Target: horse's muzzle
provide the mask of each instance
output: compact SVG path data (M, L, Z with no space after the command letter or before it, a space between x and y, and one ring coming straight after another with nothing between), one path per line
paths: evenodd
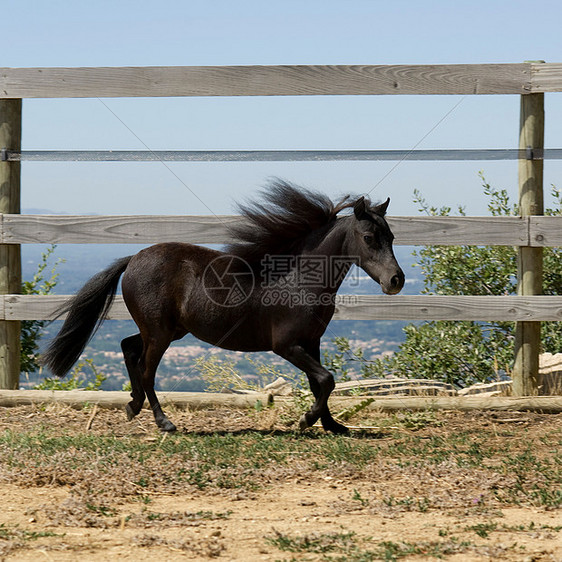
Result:
M402 290L405 281L405 277L403 272L400 268L396 274L391 277L387 283L380 282L381 287L384 293L390 295L398 294Z

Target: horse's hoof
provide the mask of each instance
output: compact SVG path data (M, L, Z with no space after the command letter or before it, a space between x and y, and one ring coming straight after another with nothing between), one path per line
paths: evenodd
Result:
M345 426L334 420L331 420L329 424L323 425L323 426L326 431L329 431L335 434L339 434L341 435L349 433L349 429Z
M176 426L170 421L167 419L157 424L159 425L158 426L162 432L166 432L171 433L178 431L177 430Z
M303 414L300 419L298 425L298 427L299 431L304 432L309 426L308 422L307 421L306 416L307 415Z
M126 413L128 421L129 421L133 420L136 415L131 406L129 405L131 404L127 404L125 408Z

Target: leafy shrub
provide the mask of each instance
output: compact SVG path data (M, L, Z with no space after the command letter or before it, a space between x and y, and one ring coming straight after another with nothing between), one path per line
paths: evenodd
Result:
M86 359L77 364L69 375L63 379L46 377L45 380L33 388L37 390L100 390L102 384L108 377L98 370L91 359ZM86 366L92 372L88 374L85 370Z
M37 354L39 347L38 343L41 336L42 329L49 322L42 320L25 320L21 322L21 348L20 371L24 373L34 372L39 370L38 356ZM57 283L58 279L57 266L65 260L58 259L52 267L48 277L46 271L51 257L55 250L56 246L52 245L41 255L41 260L37 267L37 271L31 280L22 282L22 294L27 295L46 295L50 294Z
M404 328L406 339L395 355L374 361L363 368L364 376L376 377L392 374L399 376L440 380L461 386L498 379L510 373L514 350L514 323L506 322L433 321L424 323L411 323ZM427 246L414 252L424 276L424 294L453 295L516 295L517 250L510 246ZM544 248L544 276L543 293L549 295L561 294L562 289L562 248ZM517 205L511 203L507 191L493 189L480 174L491 217L516 216L518 211ZM559 352L562 348L562 323L546 322L542 324L542 351ZM450 207L431 207L416 190L415 197L421 212L431 216L450 216ZM562 216L562 195L554 186L551 192L555 207L546 210L545 215ZM464 209L460 206L457 214L465 216Z

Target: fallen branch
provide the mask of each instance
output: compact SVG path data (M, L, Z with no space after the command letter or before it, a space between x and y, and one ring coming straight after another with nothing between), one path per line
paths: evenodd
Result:
M391 410L438 410L442 409L455 410L487 410L510 411L529 411L545 413L562 413L562 396L510 397L497 396L489 397L476 396L430 397L425 398L419 397L377 397L369 407L370 409Z
M562 413L562 396L509 397L497 396L491 397L476 395L472 396L436 396L424 397L401 396L397 397L377 396L366 408L377 410L435 410L439 409L466 410L530 411L548 413ZM65 404L75 408L80 408L97 404L99 408L123 408L131 398L127 392L115 391L50 391L28 390L0 390L0 407L56 403ZM187 392L160 393L161 405L194 410L220 406L246 408L254 408L259 403L266 405L273 403L273 397L269 394L257 394L247 395ZM334 409L351 408L365 401L365 397L334 397L330 400ZM276 397L275 401L281 403L293 400L290 398Z
M461 411L474 410L519 411L529 411L541 413L562 413L562 396L509 397L499 396L487 396L476 395L472 396L432 396L428 397L410 396L399 396L395 397L381 396L374 397L373 402L368 405L367 410L393 411L406 410L457 410ZM334 397L329 400L334 411L342 410L361 403L366 397ZM276 403L283 402L285 398L276 398Z
M86 425L86 431L88 431L90 430L94 419L98 411L98 406L99 405L95 404L91 414Z
M457 394L455 389L451 384L425 379L416 379L393 378L389 379L363 379L344 382L336 383L334 391L334 395L346 395L357 393L364 395L423 395L421 396L449 395L453 396Z
M82 391L78 390L68 391L26 390L0 390L0 407L11 407L23 405L46 404L59 403L80 409L86 405L96 405L101 408L122 409L131 399L129 393L120 391ZM189 409L194 410L220 406L246 408L253 408L259 403L265 406L274 402L271 394L258 394L246 395L193 392L159 392L160 403L165 407L170 404L180 409ZM150 407L145 401L145 409Z

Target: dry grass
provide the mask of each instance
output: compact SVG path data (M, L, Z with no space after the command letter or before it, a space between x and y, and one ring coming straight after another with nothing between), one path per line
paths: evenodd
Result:
M299 435L288 422L294 412L290 406L259 411L215 410L170 413L182 431L165 437L154 428L149 412L143 412L139 419L127 424L123 412L103 410L72 410L63 406L0 409L0 480L21 489L30 488L64 492L63 500L30 504L25 515L44 522L40 531L58 535L81 528L128 537L127 546L138 553L181 552L202 560L239 549L237 539L221 534L200 536L196 533L213 525L231 526L231 509L273 494L279 509L290 500L286 490L311 490L311 500L300 500L298 509L315 513L321 504L323 516L332 518L351 532L353 521L398 520L413 516L426 526L439 515L465 520L452 529L425 541L441 557L480 552L476 546L501 532L500 515L508 508L546 515L562 507L561 416L526 413L458 412L405 412L394 414L361 411L349 423L377 428L353 431L348 437L326 435L316 428ZM297 544L310 560L357 560L396 559L421 554L396 541L384 541L359 533L336 540L330 553L305 551L302 540L287 534L283 540ZM49 550L62 543L56 536L35 536L22 526L14 527L7 519L0 528L0 552L25 554L39 542ZM270 525L263 529L257 548L282 555ZM197 509L184 509L173 503L181 499L197 502ZM510 533L528 533L529 521ZM512 549L506 547L500 557L511 560ZM561 528L549 524L555 542ZM169 534L173 529L182 529L181 537ZM334 539L321 535L320 544ZM77 546L70 540L68 552ZM163 501L166 509L155 509ZM191 532L189 541L182 535Z

